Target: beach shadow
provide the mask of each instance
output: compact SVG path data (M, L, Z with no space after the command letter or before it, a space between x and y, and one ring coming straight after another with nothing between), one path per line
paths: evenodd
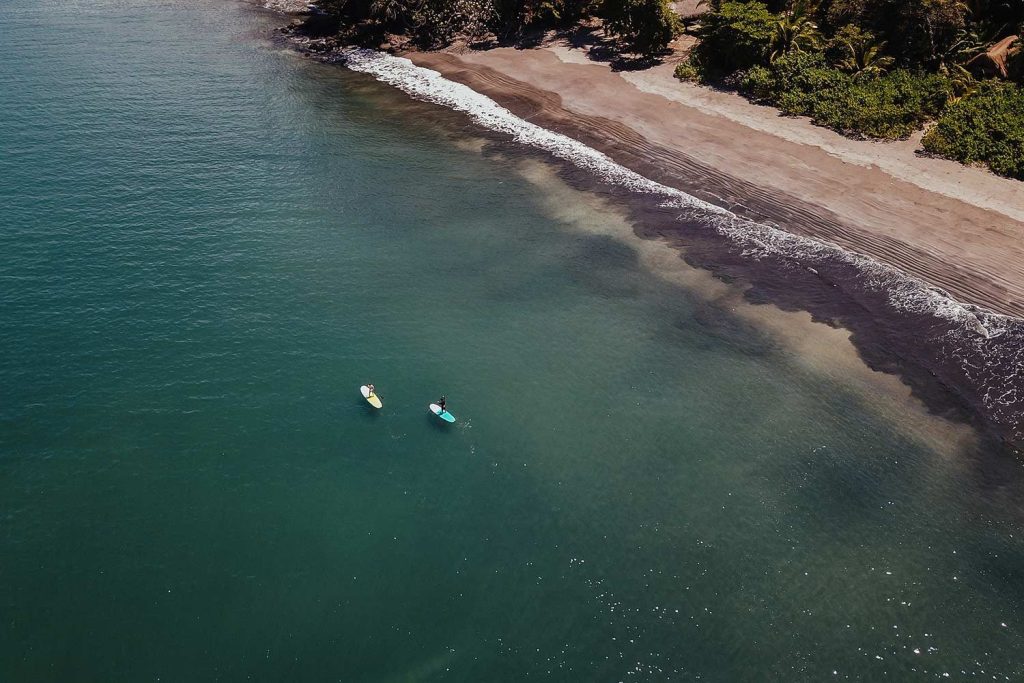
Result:
M542 31L533 31L520 35L515 42L515 47L522 49L529 49L539 47L545 42L546 33Z
M468 49L476 51L484 51L501 47L510 47L518 49L527 49L539 47L545 43L549 37L549 30L543 29L532 29L503 35L490 35L469 41L466 45Z
M583 26L566 34L565 38L572 48L583 50L590 61L609 64L613 71L637 71L647 69L662 63L665 57L673 54L671 49L667 49L655 55L645 56L625 52L618 42L598 32L598 27L592 26Z
M467 48L473 51L485 51L502 46L502 42L493 37L488 37L471 41L467 44Z
M666 51L656 56L632 56L620 55L611 61L611 69L616 72L631 71L639 71L648 69L663 63L665 56L671 54L671 51Z
M570 46L574 49L583 50L588 59L595 62L604 63L612 62L620 53L615 42L598 33L596 27L581 27L569 33L566 38Z
M474 51L484 51L501 47L510 47L521 50L535 49L552 43L567 42L571 48L583 50L590 61L609 64L613 71L635 71L647 69L663 63L664 59L674 54L673 49L666 49L654 55L644 56L626 52L616 40L600 34L598 26L582 26L566 30L553 31L537 29L501 37L487 37L469 42L466 47Z

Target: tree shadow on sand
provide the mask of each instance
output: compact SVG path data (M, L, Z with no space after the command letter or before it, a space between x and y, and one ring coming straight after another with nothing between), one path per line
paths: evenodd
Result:
M584 51L588 59L595 62L609 64L613 71L634 71L643 70L663 63L664 58L672 54L672 50L667 49L655 55L640 55L625 51L620 43L604 34L598 26L580 26L572 29L555 33L553 38L566 41L570 47ZM500 47L511 47L524 50L541 47L552 42L552 31L537 29L503 37L490 36L470 42L466 47L475 51L484 51Z
M588 58L592 61L602 63L608 63L613 71L637 71L647 69L663 63L665 57L672 54L671 49L666 49L654 55L641 55L625 51L620 43L602 32L598 26L581 26L564 35L572 48L584 50Z

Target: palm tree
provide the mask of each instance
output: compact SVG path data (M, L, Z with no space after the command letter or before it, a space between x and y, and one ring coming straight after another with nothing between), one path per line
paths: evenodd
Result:
M798 9L787 13L781 17L776 27L776 32L772 42L770 60L774 62L777 58L791 52L801 52L817 48L820 43L820 33L817 26L802 10Z
M947 102L951 104L973 94L978 91L980 84L975 78L974 75L963 66L958 64L950 66L944 64L939 68L939 72L946 77L950 85L950 89L947 98Z
M401 0L373 0L370 5L370 14L375 18L383 23L390 24L406 14L406 7Z
M944 50L938 53L939 69L945 68L949 65L960 65L965 64L978 55L984 52L988 46L996 41L1007 27L1003 26L996 28L990 28L984 35L975 29L963 29L959 30L953 42Z
M867 40L846 40L844 44L848 52L848 57L839 63L839 67L851 73L856 77L874 77L883 74L895 63L893 58L884 54L885 43L874 43Z

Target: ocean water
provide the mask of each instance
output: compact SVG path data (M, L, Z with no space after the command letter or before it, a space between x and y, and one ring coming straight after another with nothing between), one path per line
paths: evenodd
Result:
M1024 647L1024 486L1019 462L891 389L866 390L842 348L820 350L836 333L801 328L790 338L791 315L710 294L698 273L673 279L649 267L648 247L617 228L615 210L519 163L513 145L496 153L469 117L409 98L369 76L302 60L266 38L280 19L237 2L8 0L0 6L0 577L0 680L593 681L1021 678ZM442 426L425 409L442 392L460 421ZM373 412L357 393L367 380L377 385L385 408Z

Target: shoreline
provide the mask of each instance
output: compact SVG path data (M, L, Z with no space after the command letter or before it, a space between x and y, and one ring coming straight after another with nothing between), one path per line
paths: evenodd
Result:
M912 156L912 142L890 143L851 140L803 120L782 118L773 109L751 104L738 95L680 83L671 76L671 63L638 72L615 72L606 64L589 62L583 51L558 44L528 49L500 48L475 52L409 52L404 57L487 96L523 118L579 140L646 177L718 205L751 220L769 224L794 234L831 242L894 267L949 292L957 301L1024 318L1024 198L1024 184L950 161ZM716 110L688 104L695 94L715 101ZM743 122L758 113L764 123L757 130ZM901 169L897 176L878 164ZM913 183L905 178L918 173Z
M959 410L955 400L949 400L949 411L939 416L939 401L934 389L924 400L895 372L877 372L867 365L845 327L817 322L807 311L752 304L748 299L745 285L716 276L711 269L695 267L679 256L680 246L664 239L638 239L634 219L618 197L608 197L566 181L566 173L548 160L511 154L505 145L484 142L473 149L511 167L542 191L550 212L577 234L607 236L629 245L638 256L638 265L664 282L681 288L685 297L699 304L701 321L710 328L744 326L767 343L794 371L841 385L861 400L861 407L947 458L977 447L979 434L968 412Z
M941 251L903 242L894 234L874 234L849 223L840 213L802 201L795 193L781 193L733 175L729 164L715 157L697 160L692 151L651 141L656 136L608 116L572 109L577 88L588 89L614 113L616 100L635 107L632 97L623 99L621 87L632 87L618 74L603 66L574 64L552 56L550 46L525 50L502 48L465 55L442 52L405 54L413 63L380 53L373 54L404 74L396 76L349 64L413 96L466 112L499 142L505 140L508 126L427 91L433 87L468 86L463 95L484 96L485 107L496 107L525 125L572 138L653 188L600 177L601 170L526 139L525 144L557 167L570 185L612 196L627 207L639 237L669 242L687 262L720 278L744 282L747 301L809 312L814 320L847 329L862 359L871 369L897 375L932 412L974 425L981 433L1019 449L1024 443L1024 374L1024 304L1012 297L1013 285L1024 288L1024 280L1003 282L962 265L950 268ZM930 206L910 201L904 192L891 191L887 202L925 209L915 224L934 223L945 202L958 202L956 220L967 220L981 212L990 220L1017 223L1004 214L914 187L914 191L931 195ZM321 62L345 63L341 50L311 51L290 39L292 46ZM607 89L607 82L576 78L578 65L626 84ZM667 208L658 188L693 200ZM885 173L876 167L857 167L818 150L833 163L872 174ZM750 147L730 129L733 150L742 153ZM552 89L542 89L517 77L552 80ZM847 202L864 201L865 188L856 186ZM1015 263L1012 250L1003 250L1012 267L1024 268L1024 258ZM815 183L838 182L835 176L816 174ZM493 59L505 65L501 71L479 61ZM867 196L884 207L886 197ZM800 146L780 138L776 144ZM883 215L879 209L867 224ZM682 128L694 122L683 118Z

